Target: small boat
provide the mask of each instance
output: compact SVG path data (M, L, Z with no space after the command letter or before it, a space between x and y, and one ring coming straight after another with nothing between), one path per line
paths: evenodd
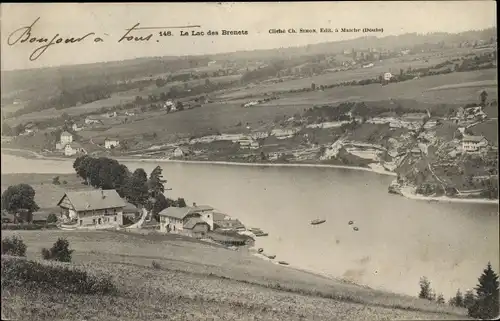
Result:
M267 258L271 259L275 259L276 257L276 255L268 255Z
M278 263L282 265L288 265L290 264L284 261L279 261Z
M258 251L258 253L262 253L263 252L263 248L259 248Z
M310 224L315 225L321 224L327 221L323 219L316 219L310 222L312 223Z
M258 233L254 233L255 236L258 237L268 236L268 233L262 232L262 231Z
M359 230L358 227L354 227L353 229L354 231L358 231Z
M353 221L349 221L348 224L351 225L354 223Z

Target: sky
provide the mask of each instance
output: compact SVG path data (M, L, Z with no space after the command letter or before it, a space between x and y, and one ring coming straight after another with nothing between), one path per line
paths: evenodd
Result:
M450 32L450 33L496 27L496 1L471 1L357 2L288 2L221 3L45 3L1 4L1 70L34 68L121 60L154 56L173 56L207 54L244 50L267 49L296 46L356 38L363 36L387 36L407 33ZM135 23L140 23L139 27L156 27L200 25L198 29L181 29L186 31L233 30L248 30L247 36L199 36L179 37L180 29L170 29L174 35L170 37L158 37L159 30L133 30L131 34L144 37L153 32L153 38L147 42L117 42ZM88 33L95 32L80 43L70 44L53 44L35 60L30 61L31 52L44 44L24 42L8 45L8 37L17 29L31 25L38 17L40 18L31 29L31 37L52 39L57 33L64 39L68 37L81 37ZM361 33L269 34L270 29L290 29L297 30L301 28L383 28L383 33ZM22 30L11 37L11 43L21 36ZM94 42L95 37L103 38L102 42Z

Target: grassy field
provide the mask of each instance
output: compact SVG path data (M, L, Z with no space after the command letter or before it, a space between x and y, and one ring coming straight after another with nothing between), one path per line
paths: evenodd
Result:
M57 209L57 203L62 197L67 190L79 190L88 189L90 188L82 184L82 180L75 175L77 174L1 174L1 190L2 192L10 186L22 183L31 185L35 191L35 200L41 209L42 210L53 210ZM60 185L54 185L51 180L58 175L61 183ZM64 180L68 183L63 184Z
M260 259L243 250L235 251L191 241L172 235L140 235L121 232L105 232L21 231L16 233L23 238L28 247L28 259L39 259L41 247L48 247L60 237L67 237L74 252L72 265L96 274L108 274L119 287L118 296L92 295L66 295L32 291L2 291L3 314L17 319L114 320L145 320L165 318L172 320L319 320L342 319L463 319L465 311L411 297L382 292L278 265ZM10 231L2 231L4 237L15 234Z
M493 119L495 120L489 120L472 127L470 129L474 135L481 135L485 137L489 142L494 143L497 147L498 145L498 119Z
M136 89L125 92L117 93L113 94L110 98L96 101L78 106L58 110L54 108L47 109L42 111L21 115L7 120L6 122L10 125L14 126L20 123L25 123L31 121L36 121L58 117L65 113L71 116L76 116L93 112L102 108L111 107L116 105L125 104L134 101L136 96L146 97L151 94L158 95L163 92L168 92L171 87L184 87L184 82L172 82L163 87L150 86L143 89L142 90ZM210 80L213 83L225 83L239 79L242 75L233 75L231 76L211 77ZM199 79L186 82L187 85L191 87L204 84L205 79Z

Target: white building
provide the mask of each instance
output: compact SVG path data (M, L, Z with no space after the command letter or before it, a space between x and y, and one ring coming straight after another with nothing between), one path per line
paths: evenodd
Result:
M384 77L383 75L385 81L390 81L393 76L390 72L388 72L384 73Z
M78 127L78 126L75 122L72 126L72 130L76 132L79 131L80 131L84 128Z
M293 128L291 129L274 129L271 131L271 135L276 137L278 139L284 139L293 137L299 130L300 129Z
M85 124L89 125L94 124L98 124L102 122L100 120L89 116L85 120Z
M118 147L119 145L120 144L118 139L112 138L106 138L104 142L104 146L106 149L110 149Z
M469 136L467 135L463 137L462 142L462 148L464 152L472 153L477 152L479 152L488 146L488 142L486 138L482 136Z
M63 131L60 136L60 140L61 144L68 144L72 142L73 142L73 135L66 131Z
M181 147L177 147L174 151L173 153L173 157L181 157L185 156L189 154L189 150L186 148Z
M67 156L73 156L73 155L85 153L85 151L81 145L75 142L73 142L65 145L64 150L64 155Z
M160 219L160 232L177 233L182 234L188 227L191 231L194 228L190 225L201 223L201 221L205 222L208 226L210 231L213 230L213 214L214 210L212 207L204 205L197 206L193 203L193 207L185 207L181 208L175 207L169 207L163 210L159 213Z

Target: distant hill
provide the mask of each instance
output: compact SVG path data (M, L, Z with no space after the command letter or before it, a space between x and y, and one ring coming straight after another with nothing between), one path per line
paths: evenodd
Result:
M48 91L47 87L53 87L68 88L74 81L79 87L83 83L99 84L100 83L122 81L136 77L149 76L208 65L208 61L215 60L235 61L242 63L246 61L265 60L263 61L279 58L289 58L322 54L335 54L352 49L359 50L373 48L392 50L411 47L416 45L437 44L443 42L448 45L466 41L496 38L496 27L483 30L469 31L455 34L445 33L420 34L412 33L396 36L379 37L369 36L349 40L323 43L297 47L281 48L266 50L243 51L206 55L175 57L171 56L139 58L130 60L97 63L24 70L1 71L2 87L2 96L17 91ZM30 95L36 97L35 92Z

